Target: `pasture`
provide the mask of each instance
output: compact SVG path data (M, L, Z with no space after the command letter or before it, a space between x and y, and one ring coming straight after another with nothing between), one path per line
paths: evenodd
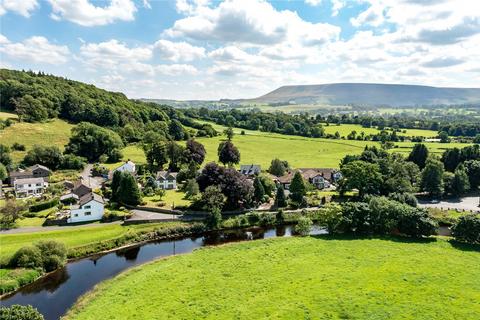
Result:
M480 315L480 252L473 248L458 249L443 239L436 239L415 241L406 239L368 239L316 237L300 238L296 237L253 241L199 249L190 254L175 256L137 267L101 284L81 298L65 318L70 320L103 319L381 319L478 319Z
M27 151L35 145L57 146L63 151L65 144L68 143L71 132L70 132L74 125L59 119L54 119L44 123L38 123L16 122L10 126L0 131L0 141L10 147L14 143L19 143L26 146L26 151L14 151L11 153L13 160L17 162L22 160Z
M234 128L233 142L241 152L241 164L260 164L264 169L268 168L272 159L277 158L288 161L292 167L338 167L341 159L348 154L360 154L366 146L380 146L379 142L337 139L309 138L305 137L272 133ZM215 137L209 137L195 138L199 142L205 145L207 153L205 162L218 161L217 150L219 143L227 138L223 135ZM138 163L145 163L145 157L142 149L134 145L130 145L123 150L123 160L130 159ZM441 153L450 148L456 147L461 148L469 145L461 143L424 143L432 153ZM391 152L409 153L415 144L411 142L399 142ZM211 124L217 131L223 132L225 126ZM115 164L108 164L109 169L121 165L120 162ZM185 145L182 140L180 144ZM243 130L244 135L240 134Z

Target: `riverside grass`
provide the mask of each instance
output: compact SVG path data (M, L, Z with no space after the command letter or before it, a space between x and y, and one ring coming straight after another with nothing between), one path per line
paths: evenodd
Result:
M69 256L79 256L74 254L76 249L82 247L99 245L103 242L117 239L126 235L133 235L144 232L148 232L160 229L166 229L189 225L188 223L176 222L167 222L163 223L143 224L125 226L118 224L105 224L107 225L98 224L94 226L66 227L62 230L44 231L10 234L0 234L0 260L4 266L14 253L21 247L31 245L36 242L43 240L53 240L58 241L66 245L69 252Z
M137 267L101 284L81 298L63 319L75 320L98 319L465 319L480 319L480 248L467 246L455 247L448 241L438 238L416 241L403 238L375 238L369 239L337 238L325 237L282 238L254 241L200 249L190 254L172 257Z

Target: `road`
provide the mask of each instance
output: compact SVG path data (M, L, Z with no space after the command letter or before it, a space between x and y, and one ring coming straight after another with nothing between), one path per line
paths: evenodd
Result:
M419 207L432 208L462 210L472 211L476 212L480 212L479 201L480 203L480 196L470 196L457 199L451 199L440 201L419 201Z
M154 221L154 220L159 221L181 220L182 215L176 215L160 213L150 211L135 209L129 211L132 213L132 217L127 221L147 220Z

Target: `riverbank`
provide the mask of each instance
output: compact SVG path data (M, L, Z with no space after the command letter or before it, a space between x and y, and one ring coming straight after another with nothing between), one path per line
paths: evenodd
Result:
M269 317L279 319L304 318L348 318L354 315L359 318L381 318L398 319L403 318L446 319L478 319L480 312L478 303L480 288L480 252L466 247L459 251L451 242L438 238L418 240L397 237L367 238L316 236L303 238L281 238L233 244L214 248L207 247L189 254L162 259L130 270L101 284L81 298L64 318L69 320L98 319L150 319L160 315L166 319L187 318L227 318L250 319ZM149 299L145 300L145 292L149 292Z

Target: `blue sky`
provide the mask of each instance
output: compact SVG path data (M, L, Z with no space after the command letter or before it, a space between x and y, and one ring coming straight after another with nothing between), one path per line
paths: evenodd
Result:
M94 84L105 89L123 92L131 97L190 99L246 98L261 95L282 85L342 82L375 82L477 87L480 79L480 1L458 0L318 0L292 1L230 0L225 2L201 0L134 1L130 0L97 1L79 0L0 0L0 64L5 68L39 70Z

